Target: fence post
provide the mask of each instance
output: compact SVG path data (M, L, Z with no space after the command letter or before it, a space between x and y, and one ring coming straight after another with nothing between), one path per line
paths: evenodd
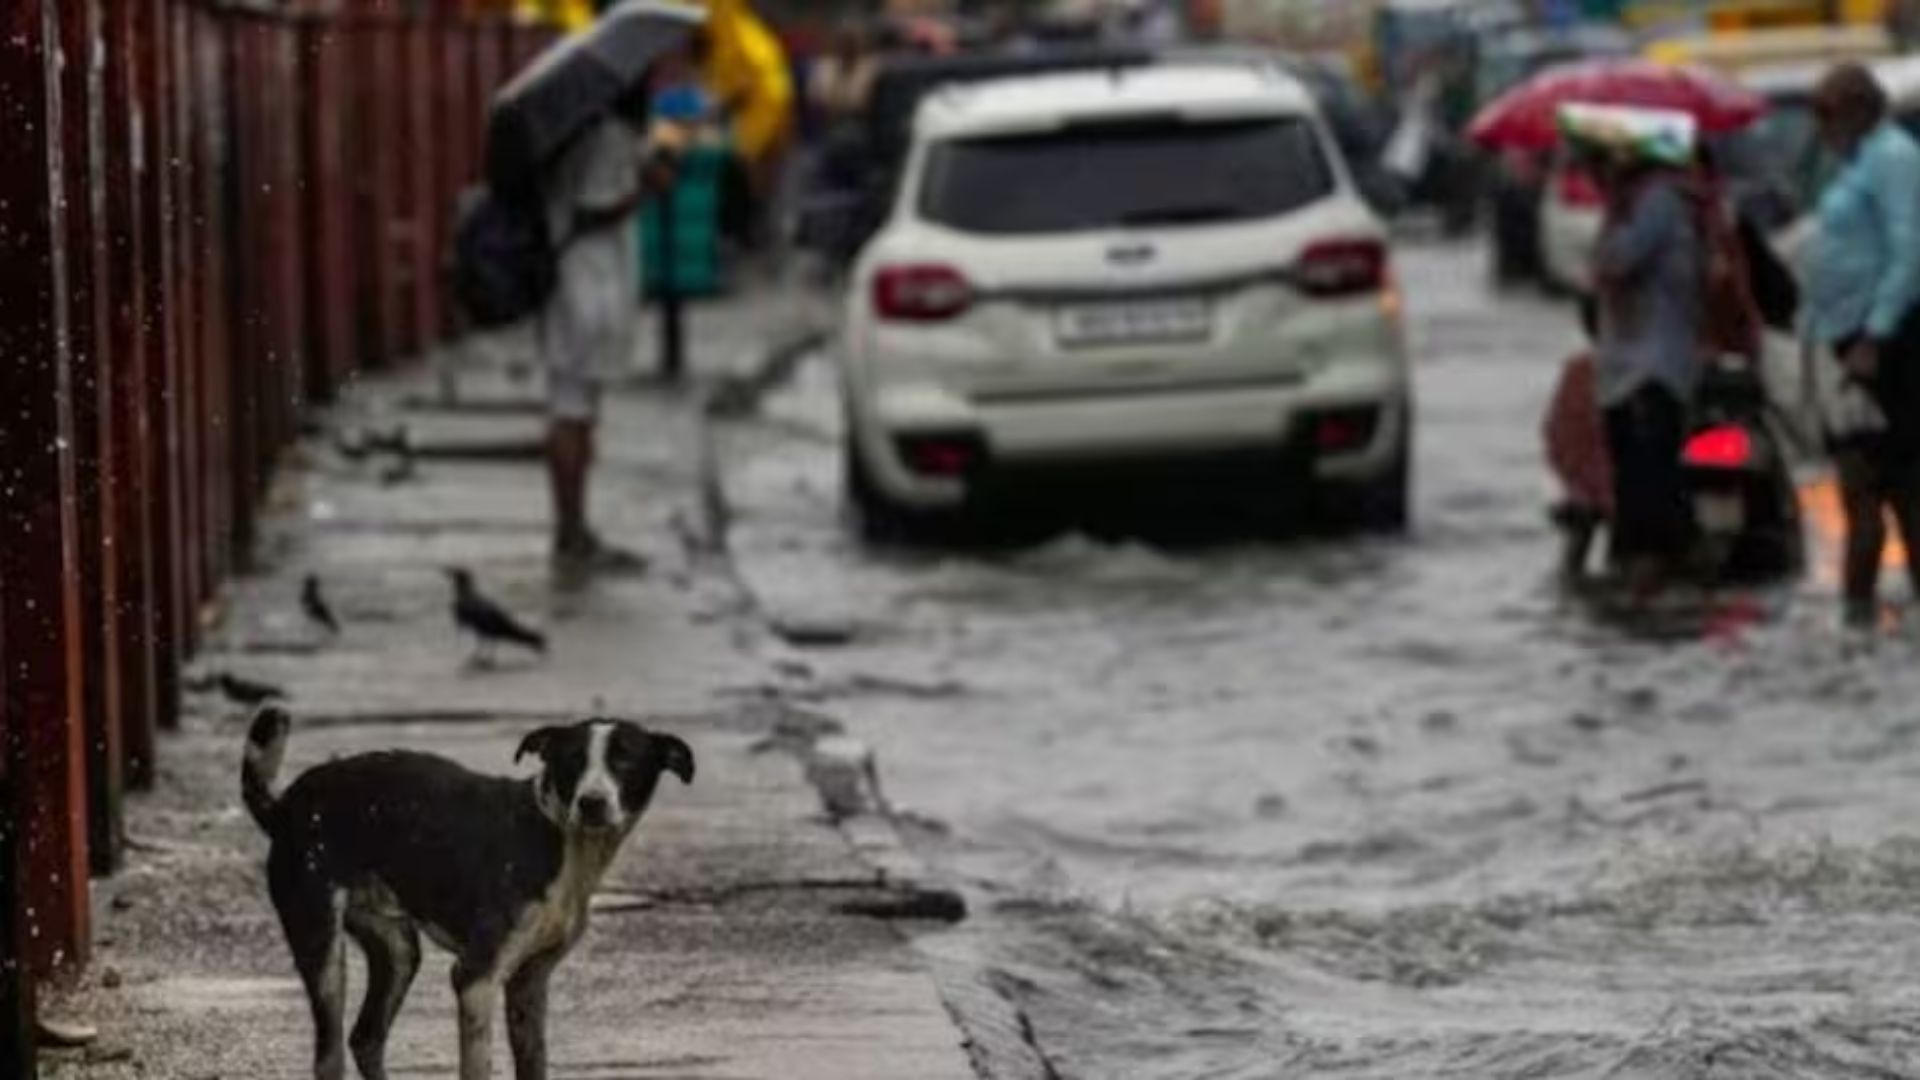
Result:
M442 202L437 177L446 168L446 129L441 120L440 94L435 85L440 70L433 47L434 24L424 13L408 17L403 26L406 59L403 68L410 75L404 87L411 131L408 178L410 187L409 256L413 330L410 356L425 356L441 338L440 223L452 210Z
M116 481L112 474L117 436L113 424L111 341L104 152L104 30L99 0L68 0L62 24L62 153L67 194L66 219L67 274L74 438L79 605L83 616L77 624L86 677L81 683L86 745L90 868L95 875L109 875L118 865L122 779L120 743L120 683L113 657L110 615L119 605L118 559L110 557L116 541Z
M209 535L206 529L207 472L204 466L207 437L201 408L206 357L200 343L199 306L210 285L205 275L206 262L192 201L194 175L191 148L193 86L191 7L173 0L162 3L156 48L162 57L159 86L165 97L150 106L163 121L157 133L163 155L156 160L163 203L170 215L168 234L174 290L169 309L175 314L168 327L177 354L174 413L178 420L178 445L174 473L176 490L176 546L184 608L182 654L193 651L198 635L197 605L210 595L216 580L208 564ZM177 698L169 708L178 709Z
M303 151L301 116L307 107L299 72L294 22L285 13L263 16L262 32L266 85L273 87L267 117L271 156L272 196L271 255L275 272L271 302L275 317L274 349L277 360L275 423L262 474L269 480L280 451L297 436L299 419L306 402L306 353L309 313L307 301L305 268L308 238L302 227Z
M28 901L29 962L41 970L84 957L88 922L83 726L80 698L79 599L73 575L78 560L71 357L66 302L65 201L56 186L61 170L58 0L16 0L0 7L0 98L10 109L10 137L0 140L0 209L10 251L0 262L0 400L8 402L8 420L0 428L0 537L0 624L7 626L7 665L0 710L23 769L9 772L9 786L24 791L27 814L13 823L26 865L17 889Z
M309 327L306 388L309 398L328 402L351 372L354 357L352 280L347 230L352 208L344 153L345 117L351 110L342 59L345 39L334 18L313 18L303 25L303 93L316 107L302 108L306 153L306 197L304 229L308 251Z
M0 1074L30 1080L37 1075L35 1037L35 983L26 962L25 897L21 888L0 888ZM0 876L13 883L24 879L26 868L17 834L19 825L28 819L29 807L21 784L14 779L24 776L28 752L23 730L0 704ZM9 658L4 630L0 625L0 703L5 698ZM0 593L0 608L4 608L4 593Z
M192 394L184 403L185 417L197 433L190 443L197 495L199 549L196 554L207 591L228 571L230 546L230 473L227 467L232 430L226 410L230 326L227 310L229 289L224 246L219 239L225 228L223 156L227 132L219 98L221 44L212 14L199 5L180 5L178 15L185 23L182 66L175 70L182 89L183 128L176 133L176 147L187 164L187 178L191 186L183 190L181 206L188 226L188 250L196 262L193 319L198 331L190 336Z
M396 225L405 203L397 201L404 172L401 151L403 109L398 106L405 82L400 68L399 27L394 17L383 13L366 16L366 47L370 62L360 83L363 129L367 146L361 167L369 185L370 204L364 226L371 230L370 242L363 245L362 271L368 274L377 297L375 322L378 329L371 356L363 358L370 366L383 367L393 362L403 351L406 314L404 286L396 270L400 253L396 245Z
M455 17L443 17L435 26L439 50L439 70L440 134L446 151L439 176L438 239L436 243L435 288L443 288L445 258L451 243L448 225L463 189L475 179L476 151L469 117L475 116L481 105L472 95L469 78L476 36L471 22ZM457 338L461 329L461 315L456 304L443 303L436 338Z
M225 113L226 154L220 170L225 218L213 241L225 250L229 337L225 413L231 437L227 461L229 477L230 565L249 566L255 536L253 514L263 485L259 476L263 430L262 386L266 384L267 337L262 322L262 276L268 263L262 260L261 218L257 211L260 176L259 94L251 89L261 85L253 29L244 17L230 16L217 22L214 28L222 48L222 77L216 94Z
M120 764L127 787L144 787L152 782L155 715L152 635L153 590L148 500L139 495L150 437L144 379L149 341L144 328L145 294L139 276L141 233L134 173L136 146L133 10L126 4L113 4L106 25L105 135L106 149L106 213L117 241L111 246L107 286L113 296L110 353L115 359L108 379L115 439L110 469L115 481L114 557L120 604L107 614L111 661L120 678Z
M141 489L148 504L149 547L153 566L155 694L161 727L178 724L178 667L185 650L193 601L186 595L185 552L181 544L181 401L179 393L182 346L176 314L177 256L174 240L174 209L163 171L172 155L167 139L169 118L164 108L169 82L164 45L168 23L165 0L134 0L135 107L140 118L140 145L135 149L142 287L145 303L142 313L150 343L144 393L151 407L148 446Z
M21 888L0 888L0 1075L31 1080L36 1076L35 982L26 962L25 897ZM26 868L17 829L28 819L30 805L19 779L25 775L29 753L23 726L5 709L7 672L10 662L4 624L0 622L0 878L10 883L24 881ZM0 609L4 608L4 580L0 578Z

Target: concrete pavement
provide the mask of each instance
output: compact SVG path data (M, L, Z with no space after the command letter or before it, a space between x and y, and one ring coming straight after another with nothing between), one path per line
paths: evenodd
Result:
M831 722L756 703L781 646L744 616L746 604L706 543L696 398L629 388L609 401L594 499L601 530L653 558L649 576L564 593L548 577L546 491L538 460L538 383L525 374L525 342L508 336L446 360L359 386L280 474L253 572L233 582L213 616L201 667L285 685L296 721L286 776L331 756L393 746L432 750L489 772L509 773L515 742L530 726L598 711L640 717L689 739L700 765L690 789L669 780L604 885L590 932L555 977L550 1038L554 1078L899 1078L953 1080L978 1075L923 958L907 937L914 924L871 914L951 915L902 877L913 870L874 818L835 821L809 777L808 748L835 731ZM237 771L245 716L211 694L194 699L184 731L164 742L159 787L130 807L130 865L96 887L97 953L81 985L54 1003L101 1028L93 1047L50 1057L51 1077L224 1079L310 1076L310 1021L263 885L264 840L239 807ZM768 347L809 330L805 305L759 294L699 310L694 326L696 384L749 372ZM484 589L552 634L551 658L505 656L493 669L474 668L449 618L445 564L471 566ZM398 1024L388 1062L396 1075L451 1076L457 1051L446 955L433 950ZM403 422L419 451L411 477L381 454L359 455L334 433L382 429ZM332 640L301 620L297 589L307 572L319 573L346 631ZM505 1044L496 1047L496 1074L509 1074ZM443 405L450 372L459 407Z

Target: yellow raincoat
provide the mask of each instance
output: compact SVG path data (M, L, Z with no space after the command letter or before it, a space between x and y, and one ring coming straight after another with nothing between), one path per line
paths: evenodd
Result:
M579 30L591 24L596 15L592 0L516 0L515 11L521 18L571 31Z
M779 40L744 0L708 0L710 49L703 74L710 94L728 109L732 117L732 137L737 153L757 168L785 149L792 123L793 89L787 59Z
M713 97L728 107L732 116L732 139L738 153L757 168L785 148L791 130L794 93L787 58L778 39L745 0L707 0L711 47L703 76ZM596 16L592 0L515 0L516 12L524 18L572 31L589 26Z

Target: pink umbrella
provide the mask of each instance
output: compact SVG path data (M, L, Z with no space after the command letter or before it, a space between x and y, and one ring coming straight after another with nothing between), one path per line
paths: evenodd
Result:
M1557 116L1560 106L1571 103L1664 109L1692 114L1703 133L1719 133L1741 129L1758 118L1768 109L1765 99L1718 74L1697 67L1664 65L1641 60L1597 60L1555 67L1537 75L1504 94L1482 109L1469 126L1468 134L1476 143L1492 149L1548 150L1559 142Z

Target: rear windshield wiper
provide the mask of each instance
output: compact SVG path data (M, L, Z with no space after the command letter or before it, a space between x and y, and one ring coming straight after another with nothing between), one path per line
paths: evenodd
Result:
M1222 204L1191 204L1151 208L1126 213L1120 217L1120 223L1127 225L1182 224L1195 224L1239 219L1245 214L1238 207Z

